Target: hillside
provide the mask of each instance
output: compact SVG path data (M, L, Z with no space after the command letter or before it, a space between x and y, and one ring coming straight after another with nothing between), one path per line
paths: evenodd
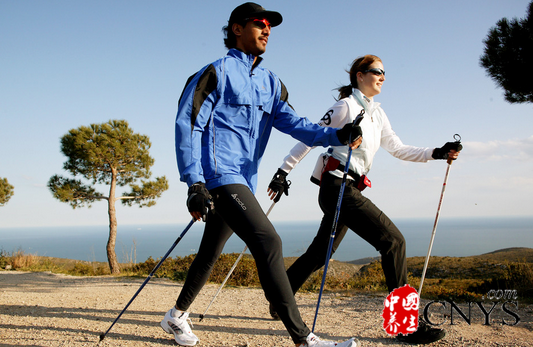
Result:
M495 264L506 261L511 262L520 262L533 263L533 248L519 247L498 250L480 255L461 257L440 257L432 256L429 263L428 270L445 267L452 269L465 268L474 268L483 269L489 264ZM379 256L358 259L346 262L333 260L328 267L328 271L337 272L344 272L350 275L357 273L364 265L380 260ZM425 257L411 257L407 259L409 271L413 272L413 275L420 275L423 267ZM60 267L72 268L81 261L68 259L48 257L38 257L55 264ZM289 267L298 257L285 257L285 267ZM99 262L103 267L107 264L103 262ZM499 266L492 266L496 268Z
M512 262L533 263L533 248L520 247L503 249L480 255L464 257L442 257L432 256L429 261L426 276L428 278L438 277L441 278L464 278L487 279L497 277L503 275L506 269L505 262ZM407 259L409 271L415 276L421 276L425 259L425 257L412 257Z
M504 288L517 291L521 301L533 303L533 248L508 248L477 256L461 257L431 257L424 281L423 299L451 299L455 301L470 301L479 299L491 290ZM335 292L385 292L387 287L380 261L376 260L363 265L364 259L351 262L344 262L333 260L329 263L328 274L324 290ZM0 268L6 268L1 263L7 263L13 269L28 271L47 271L82 276L94 276L109 274L107 264L82 262L65 259L32 256L0 259ZM225 286L259 287L260 283L254 260L249 254L241 259ZM154 276L167 278L179 282L184 281L195 254L184 257L167 258ZM210 283L222 283L239 254L222 254L220 259L216 263L209 279ZM124 264L122 277L127 276L145 278L158 262L150 258L142 263ZM408 276L408 284L415 288L419 287L425 257L412 257L407 259ZM321 286L323 273L315 272L301 288L301 292L317 292ZM290 266L297 258L289 257L284 259L286 267ZM34 265L16 266L24 261Z
M479 258L496 261L505 261L522 262L533 263L533 249L524 247L513 247L494 251L494 252L487 253L477 256L472 256Z

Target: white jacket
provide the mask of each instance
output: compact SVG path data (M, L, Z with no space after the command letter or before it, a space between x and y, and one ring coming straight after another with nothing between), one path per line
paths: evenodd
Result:
M347 123L353 121L363 108L365 109L364 118L360 124L362 131L362 143L357 149L353 150L349 168L360 175L367 175L371 168L375 154L380 146L386 150L395 157L403 160L417 162L426 162L432 159L433 148L404 145L398 136L394 132L388 119L380 104L369 99L357 89L352 93L349 97L341 99L329 109L319 123L320 126L341 128ZM309 152L312 148L300 142L291 149L280 168L289 173ZM335 158L339 160L342 165L346 164L348 152L348 145L342 146L332 146L328 152ZM337 170L330 172L339 177L343 177L343 172ZM322 162L322 154L317 163L319 167Z

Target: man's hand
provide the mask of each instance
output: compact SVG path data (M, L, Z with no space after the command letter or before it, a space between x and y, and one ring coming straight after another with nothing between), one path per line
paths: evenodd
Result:
M283 193L288 196L288 190L290 186L290 181L286 180L287 173L281 169L278 169L276 173L273 177L268 187L268 194L270 199L277 203L280 200Z
M337 136L339 140L342 144L348 144L351 149L355 149L361 144L362 140L362 131L360 125L356 125L349 123L345 125L341 129L337 130ZM349 143L350 139L352 141Z
M357 148L361 145L362 141L362 137L360 137L355 141L354 141L350 144L349 145L352 150Z
M206 221L209 210L213 208L212 197L209 192L206 188L204 182L198 182L189 187L188 193L187 206L190 213L193 218L198 221L200 220Z

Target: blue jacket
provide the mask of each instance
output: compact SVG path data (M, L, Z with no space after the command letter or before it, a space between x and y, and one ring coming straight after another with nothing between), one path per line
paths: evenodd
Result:
M207 190L229 184L242 184L247 186L255 193L257 182L257 170L273 127L310 146L336 146L341 145L336 135L336 129L324 127L311 123L308 119L299 117L288 102L288 94L286 88L277 76L270 71L259 66L262 59L258 57L254 66L254 57L232 48L226 56L206 66L189 78L178 103L175 132L175 141L177 161L181 180L190 185L200 181L206 184Z

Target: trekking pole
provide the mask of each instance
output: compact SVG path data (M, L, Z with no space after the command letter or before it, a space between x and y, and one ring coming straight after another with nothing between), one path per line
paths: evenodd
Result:
M232 267L220 286L210 303L207 307L203 314L202 313L199 317L199 321L203 320L205 315L226 283L229 278L241 259L248 248L246 245L243 250L234 263ZM275 206L276 202L273 202L266 214L267 218L270 213L274 206Z
M325 283L329 262L331 255L336 230L340 213L340 209L345 188L347 178L348 174L352 151L351 147L349 147L348 152L346 164L344 168L344 172L341 185L334 218L334 222L332 226L324 268L321 285L319 293L317 305L314 319L313 323L312 332L314 332L315 327L316 323L322 294ZM364 108L355 119L353 123L355 125L359 125L362 120L363 120L365 111L364 112ZM350 135L349 144L352 142Z
M105 338L108 333L137 296L144 287L152 277L164 261L174 249L186 233L191 227L195 221L194 217L186 227L173 244L171 248L167 252L159 262L153 269L137 291L124 308L110 326L105 333L100 334L100 338L99 343Z
M447 163L447 167L446 171L443 185L436 215L433 228L429 246L428 251L423 268L421 279L418 291L419 298L421 298L422 289L429 260L430 255L432 248L435 236L441 208L444 195L448 179L449 173L453 160L450 158L448 158ZM460 142L461 138L459 134L454 134L454 138L456 142Z

